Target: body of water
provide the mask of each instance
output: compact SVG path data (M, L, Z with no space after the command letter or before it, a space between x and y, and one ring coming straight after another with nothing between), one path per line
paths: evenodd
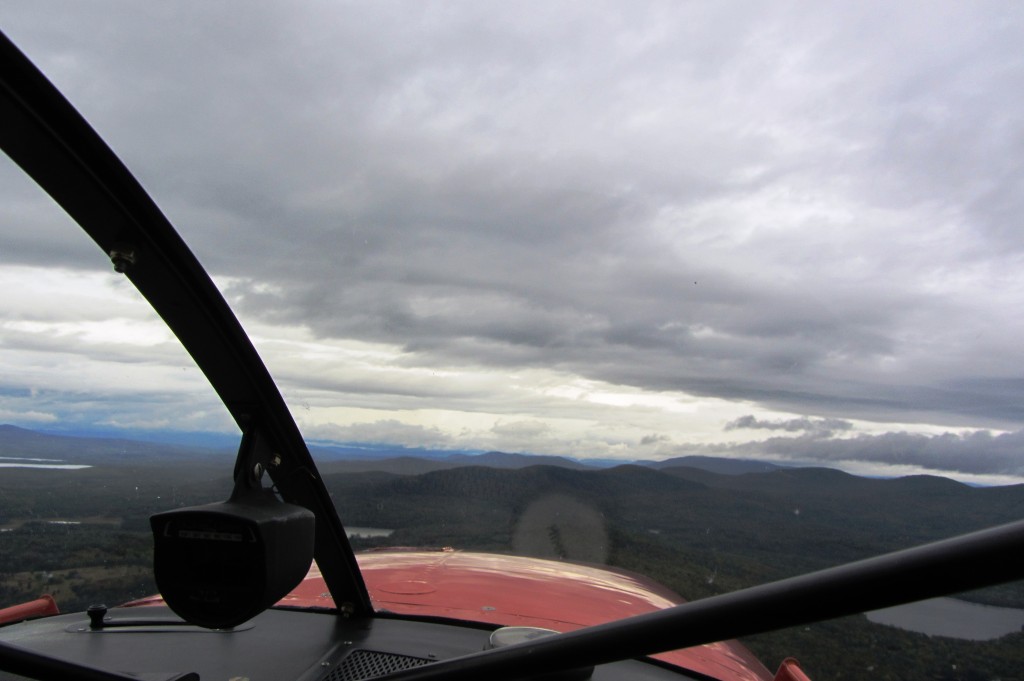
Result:
M91 516L80 518L18 518L0 526L0 532L6 532L18 529L29 523L43 523L51 525L69 526L92 525L120 526L123 520L119 517L99 516Z
M392 529L365 527L359 527L351 526L347 528L347 533L350 538L355 537L371 538L372 537L386 537L391 535L395 531Z
M1008 634L1021 631L1024 626L1024 610L983 605L952 598L937 598L865 613L870 621L924 634L970 640L992 640Z
M0 462L0 468L19 468L42 469L65 470L77 470L91 468L91 465L57 464L40 464L18 463Z
M65 464L62 460L54 459L23 457L16 457L0 456L0 468L23 468L44 469L67 470L77 470L93 467L89 465L81 465Z
M48 463L60 463L64 460L43 458L26 457L22 457L0 456L0 461L25 462Z

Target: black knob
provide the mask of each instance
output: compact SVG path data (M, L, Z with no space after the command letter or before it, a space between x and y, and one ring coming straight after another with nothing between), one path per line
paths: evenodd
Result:
M104 605L92 605L88 607L87 612L90 622L90 628L97 629L104 627L104 619L107 613L107 607Z

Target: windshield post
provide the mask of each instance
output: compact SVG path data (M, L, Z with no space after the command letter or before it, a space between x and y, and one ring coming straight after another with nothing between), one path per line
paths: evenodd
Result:
M268 472L283 500L306 507L316 515L315 558L340 613L363 615L372 614L369 596L346 534L305 443L277 387L248 336L204 268L141 185L111 149L55 87L4 34L0 36L0 147L90 235L106 258L125 244L132 244L135 263L124 273L170 328L199 366L242 430L256 429L282 463Z

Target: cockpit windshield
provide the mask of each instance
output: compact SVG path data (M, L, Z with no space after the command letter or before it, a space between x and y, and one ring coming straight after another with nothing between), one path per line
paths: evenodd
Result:
M163 305L158 316L130 280L156 252L179 255L177 242L96 244L10 160L0 165L0 608L51 593L65 611L155 598L150 515L229 498L245 462L281 500L317 508L316 564L281 606L365 615L373 612L568 631L794 576L1019 519L1024 511L1024 394L1019 337L1024 336L1024 244L1015 227L1022 203L1024 10L995 5L602 6L392 5L106 6L63 3L53 12L15 0L0 26L106 140L195 254L177 284L140 290ZM994 678L1015 673L1024 627L1024 584L1014 582L946 599L773 632L713 653L755 668L796 655L817 678L876 678L879 668L907 676ZM191 276L213 284L245 329L219 323L220 304L201 303ZM196 339L239 340L252 343L239 355ZM547 588L583 584L569 606ZM532 600L501 599L512 584L533 589ZM288 423L263 407L283 397Z

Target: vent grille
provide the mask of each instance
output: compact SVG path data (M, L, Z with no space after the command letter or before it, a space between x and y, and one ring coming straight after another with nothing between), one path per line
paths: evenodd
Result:
M343 659L337 666L321 679L321 681L360 681L374 678L394 672L429 664L433 660L394 654L363 650L355 650Z

